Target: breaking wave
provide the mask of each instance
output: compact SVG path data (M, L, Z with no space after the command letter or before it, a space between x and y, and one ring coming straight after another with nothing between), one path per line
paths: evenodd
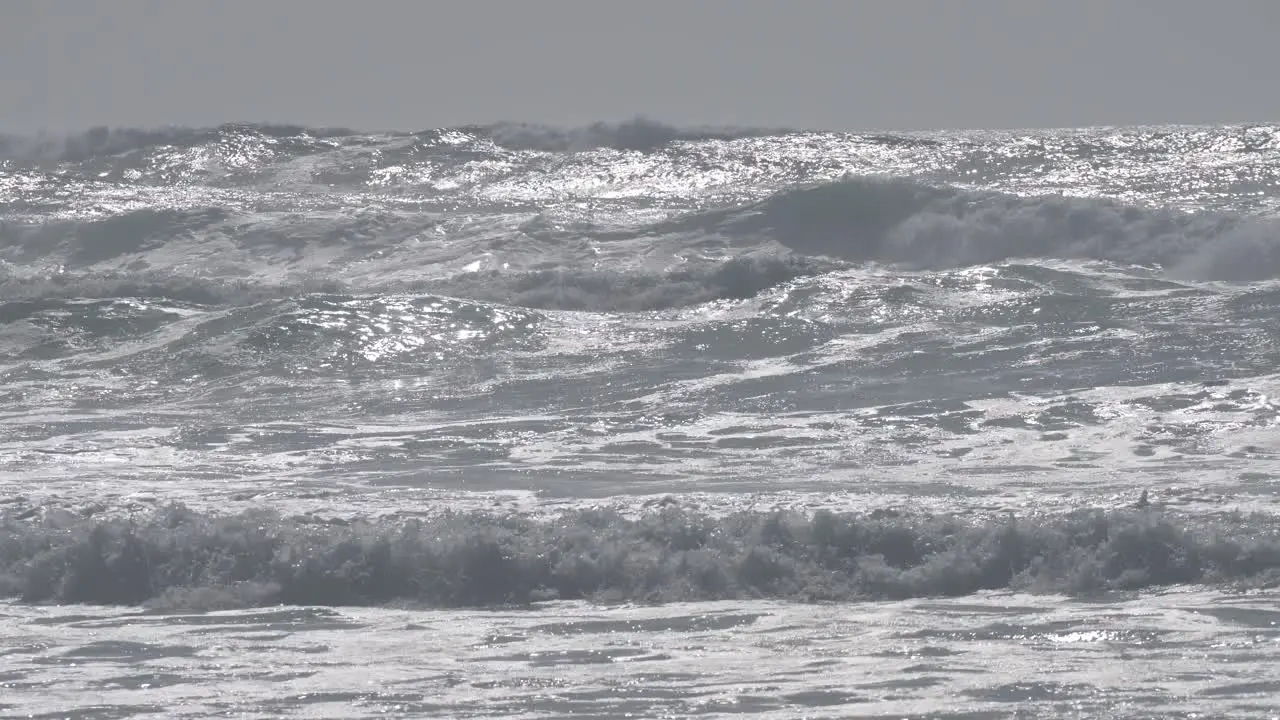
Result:
M939 270L1028 259L1092 260L1164 269L1173 278L1188 280L1256 281L1280 277L1280 221L1243 215L1134 206L1103 199L1050 196L1027 197L921 184L903 179L858 178L782 191L750 205L703 211L624 229L585 225L568 232L540 231L535 223L484 229L487 242L539 260L536 267L458 274L430 289L454 288L472 298L550 308L597 309L644 309L739 295L736 289L719 286L756 273L747 286L818 272L848 263L876 263L911 270ZM249 282L245 274L288 276L289 284L301 281L351 285L354 292L392 288L393 282L359 286L353 273L376 278L368 263L394 256L388 275L416 266L428 277L441 275L446 257L438 244L419 243L416 236L439 222L434 215L369 212L335 220L331 215L293 217L277 228L241 223L225 209L213 207L185 211L145 209L108 218L0 226L0 252L30 268L34 263L79 272L48 279L49 292L61 296L82 278L87 290L113 282L155 285L155 279L189 274L191 266L203 267L204 279L176 282L223 286ZM706 247L753 258L718 267L709 259L661 274L575 268L582 242L617 243L662 241L674 254ZM0 279L11 297L39 294L42 281L20 277L0 259ZM663 283L681 285L671 300L644 299ZM216 249L223 269L210 278L207 256Z
M220 518L173 506L130 518L99 519L64 510L8 512L0 523L8 540L0 546L0 591L28 602L92 603L197 608L274 604L355 605L412 602L435 606L480 606L564 599L653 602L745 598L822 601L964 595L995 588L1080 594L1178 584L1267 584L1280 577L1280 542L1269 519L1241 516L1195 524L1157 510L1081 511L1062 516L974 520L957 517L835 513L745 512L719 517L671 506L632 518L613 511L583 509L548 518L447 512L428 519L322 520L257 511Z
M860 262L879 262L919 269L943 269L1029 258L1100 260L1133 265L1158 265L1183 278L1217 280L1260 280L1280 276L1280 222L1238 215L1133 206L1106 199L1053 196L1021 196L923 184L906 180L860 177L784 191L743 209L710 213L696 221L731 235L766 236L798 252Z

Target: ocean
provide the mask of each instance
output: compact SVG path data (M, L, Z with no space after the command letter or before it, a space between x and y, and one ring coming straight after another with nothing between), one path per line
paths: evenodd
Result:
M517 123L396 133L249 125L0 138L0 718L721 718L1278 718L1280 701L1280 127L1263 125L873 133L674 127L643 119L565 130Z

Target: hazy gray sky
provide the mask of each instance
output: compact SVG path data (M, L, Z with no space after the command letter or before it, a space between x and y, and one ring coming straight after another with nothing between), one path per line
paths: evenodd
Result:
M405 130L507 119L574 125L643 115L672 123L845 128L1001 127L1280 120L1280 3L1273 0L660 0L162 0L8 0L0 3L0 131L67 130L99 125L132 126L258 121Z

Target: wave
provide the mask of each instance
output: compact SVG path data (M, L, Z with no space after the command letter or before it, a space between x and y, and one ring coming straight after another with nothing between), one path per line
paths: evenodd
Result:
M335 138L352 135L353 131L340 128L318 128L296 125L229 123L213 127L115 128L100 126L78 133L40 136L0 135L0 161L81 163L97 158L120 155L163 147L180 150L215 144L233 138L250 136L276 141Z
M776 129L728 128L681 128L643 117L638 117L627 121L615 123L599 122L578 128L564 129L543 125L523 123L502 123L473 129L492 140L499 147L512 150L529 150L545 152L577 152L600 149L608 149L650 152L680 141L731 140L752 137L787 135L795 131Z
M182 150L248 141L269 142L281 155L304 154L333 147L318 140L363 140L371 135L350 129L281 124L229 123L212 127L117 128L95 127L80 133L36 136L0 135L0 160L24 163L84 163L97 159L159 149ZM386 139L411 137L429 142L449 136L487 142L506 150L557 153L604 149L653 151L679 141L731 140L742 138L792 134L791 130L723 127L680 127L641 117L619 122L598 122L575 128L562 128L532 123L511 122L430 129L414 132L378 132L375 136Z
M774 131L680 129L646 120L568 130L522 125L463 128L460 148L435 131L396 148L350 136L337 144L342 163L306 163L285 173L283 160L336 148L304 128L232 125L210 131L93 132L57 151L65 155L129 152L149 143L214 144L216 159L167 156L166 164L130 157L88 174L124 178L124 165L163 188L219 165L242 173L238 180L216 179L226 187L118 194L130 181L114 179L93 191L92 202L69 205L57 181L19 198L0 227L0 252L9 262L100 270L111 264L157 269L185 263L206 265L216 255L218 266L248 273L262 267L292 271L312 266L342 282L349 265L376 266L387 253L396 253L396 269L434 266L496 250L520 272L533 264L566 266L568 281L547 272L500 283L518 297L534 284L566 286L546 307L592 308L592 301L563 300L577 294L604 296L599 281L571 265L585 258L570 246L583 241L637 242L670 257L714 245L742 254L780 248L797 254L857 263L879 263L914 270L935 270L1028 259L1094 260L1161 268L1177 279L1247 281L1280 278L1280 221L1246 214L1135 205L1105 198L1002 194L892 177L857 176L806 186L758 185L751 193L699 198L696 207L732 197L734 202L652 222L653 213L628 213L626 202L580 220L570 230L540 231L528 216L563 211L568 198L557 187L611 169L607 157L514 163L493 176L477 176L471 161L495 159L494 144L553 152L602 147L649 150L678 141L737 137ZM386 169L416 157L446 189L415 180L408 198L368 194L377 168ZM250 195L237 191L240 181L270 185L271 192ZM293 179L285 182L261 169L270 165ZM321 189L321 179L333 180L344 192ZM696 165L677 148L671 160ZM648 307L653 303L623 301L618 307ZM357 162L346 156L358 150L368 156ZM549 164L564 174L544 175ZM434 132L431 150L422 147Z
M1029 258L1107 261L1132 265L1157 265L1185 279L1226 280L1261 280L1280 276L1280 225L1278 221L1239 215L1126 205L1114 200L1057 196L1021 196L929 185L895 178L856 177L807 187L788 189L742 209L716 211L680 221L686 228L700 224L707 230L735 236L765 236L797 252L859 262L877 262L917 269L945 269Z
M241 306L277 299L303 296L317 293L330 294L343 294L351 292L349 286L340 280L315 276L276 283L271 283L234 278L213 278L183 275L164 270L131 272L115 271L82 273L58 272L35 275L5 275L0 266L0 294L4 299L0 307L40 300L95 300L128 299L156 300L212 306L226 305Z
M192 276L165 270L66 272L19 275L5 272L0 264L0 307L39 300L95 300L122 299L160 300L209 306L240 306L319 294L355 297L372 293L404 295L440 295L482 302L546 310L634 312L671 309L720 300L748 299L772 287L801 278L815 276L843 266L829 261L793 256L743 256L715 264L657 272L558 269L525 271L476 271L430 280L391 280L372 284L356 284L341 277L313 271L280 281Z
M603 510L568 511L552 519L447 512L433 518L318 521L310 517L287 518L266 510L219 517L172 506L129 518L96 518L66 511L9 510L0 521L8 541L0 546L0 593L29 602L90 603L195 608L274 604L361 605L409 601L434 606L482 606L556 599L644 602L753 598L824 601L964 595L997 588L1081 594L1179 584L1269 584L1280 578L1280 540L1272 519L1245 515L1196 524L1156 510L1078 511L1068 515L980 521L948 516L835 513L745 512L719 517L671 506L634 517Z
M548 310L603 311L649 311L691 306L713 301L748 299L767 289L799 278L815 276L841 267L835 263L801 257L743 256L715 265L673 270L660 273L554 270L514 273L497 271L469 273L427 285L433 291L474 299Z

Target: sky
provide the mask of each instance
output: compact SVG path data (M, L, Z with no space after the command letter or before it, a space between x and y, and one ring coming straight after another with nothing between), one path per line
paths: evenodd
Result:
M412 130L461 124L520 121L569 126L641 116L673 124L871 130L1279 121L1276 71L1280 66L1280 2L1261 0L368 0L111 0L9 0L0 3L0 133L63 132L104 125L116 127L205 126L228 122L267 122L377 130Z

